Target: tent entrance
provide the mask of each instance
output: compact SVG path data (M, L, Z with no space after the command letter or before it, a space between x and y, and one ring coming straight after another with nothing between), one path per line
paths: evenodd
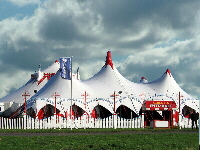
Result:
M145 112L144 124L146 127L159 128L170 128L170 126L173 126L174 122L173 123L174 118L173 120L174 115L173 114L174 110L176 110L176 103L173 101L145 101L142 108L143 108L144 114Z
M135 112L126 106L125 105L121 105L117 108L116 113L117 115L122 118L128 119L132 119L138 117L139 117Z
M99 118L103 119L108 117L112 115L112 113L107 109L101 105L97 105L97 107L96 105L92 111L91 116L94 118Z
M161 127L170 128L168 127L173 126L173 112L172 110L168 111L169 110L163 111L151 111L147 110L146 112L145 110L145 115L144 119L145 127L153 127L151 128ZM156 126L155 122L156 123L158 123L158 121L160 125ZM163 123L166 125L161 125Z

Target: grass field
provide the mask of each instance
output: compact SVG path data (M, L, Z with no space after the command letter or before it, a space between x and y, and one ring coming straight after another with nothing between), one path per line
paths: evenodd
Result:
M198 132L195 132L190 129L184 129L179 133L180 130L176 129L169 129L163 130L155 129L157 130L149 129L89 129L83 130L85 129L72 130L66 129L56 130L51 129L47 130L0 130L0 149L5 150L50 150L130 150L190 150L198 150ZM90 133L101 132L106 133L99 135L79 135L57 136L35 136L29 137L17 136L17 132L37 133L66 132L85 132ZM119 134L123 131L144 131L141 133L133 134L133 132L130 134ZM1 133L5 132L9 132L16 133L16 136L1 136ZM111 134L116 131L118 133Z

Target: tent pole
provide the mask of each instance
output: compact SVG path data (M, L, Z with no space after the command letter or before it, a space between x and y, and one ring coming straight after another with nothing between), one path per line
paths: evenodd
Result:
M56 91L55 93L54 97L55 95L54 100L54 115L56 115Z
M114 104L113 111L114 111L113 118L113 128L116 129L115 122L116 117L115 108L116 99L115 98L116 98L116 94L114 90Z
M84 117L85 121L84 129L86 129L86 100L87 96L86 95L86 90L85 93L85 103L84 101L85 109L84 115L85 119Z
M180 91L179 93L179 114L180 112Z
M71 116L70 120L71 118L71 131L72 129L72 60L73 56L71 56L71 108L70 112L71 110L70 114L71 112L70 118Z
M116 97L115 92L114 90L114 108L113 109L115 115L115 95Z
M56 100L57 96L61 96L57 94L59 93L55 92L55 94L51 96L53 97L54 95L54 113L55 121L55 125L54 129L56 129L57 119L58 119L56 113L56 105L57 101Z
M27 96L31 96L27 93L29 92L25 92L22 96L24 96L24 115L26 115L26 102L27 98L26 100Z
M178 95L179 99L179 118L178 116L179 124L179 129L181 129L181 117L180 104L181 106L180 102L180 98L181 96L179 91L179 97Z
M86 98L87 98L86 94L87 94L85 90L85 112L86 110Z
M26 97L31 95L27 94L29 93L25 91L25 93L21 96L24 96L24 116L25 122L24 120L25 125L24 123L24 129L28 128L27 127L27 121L26 108L26 104L27 106L26 101Z
M57 124L57 120L56 109L56 93L55 91L54 104L55 102L54 107L54 111L55 123L56 123L55 126ZM57 128L55 127L54 127L55 129Z
M200 148L200 118L199 120L199 150ZM200 117L200 99L199 101L199 119Z

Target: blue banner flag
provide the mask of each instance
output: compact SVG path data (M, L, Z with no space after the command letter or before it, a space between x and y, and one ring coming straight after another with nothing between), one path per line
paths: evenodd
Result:
M67 58L60 58L60 74L62 78L66 79L71 80L71 58L69 57Z

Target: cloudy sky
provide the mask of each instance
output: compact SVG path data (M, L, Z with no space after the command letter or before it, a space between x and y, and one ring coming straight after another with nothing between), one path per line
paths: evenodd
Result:
M185 0L145 0L141 1L135 0L97 0L93 1L89 0L0 0L0 98L12 92L20 87L30 79L30 75L38 69L40 63L43 70L61 57L68 57L73 56L73 66L74 72L79 66L82 80L88 79L98 72L104 64L107 51L112 51L113 62L121 74L128 79L134 82L139 82L140 78L144 76L149 82L159 78L168 68L179 85L188 93L193 96L200 98L200 57L200 0L195 0L191 1Z

